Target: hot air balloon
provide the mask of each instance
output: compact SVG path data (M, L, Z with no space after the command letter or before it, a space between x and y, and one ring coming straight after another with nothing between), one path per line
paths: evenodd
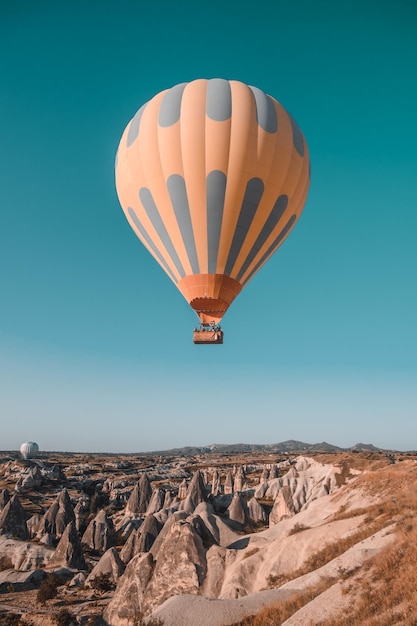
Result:
M20 447L20 452L24 459L27 459L35 457L39 451L39 447L37 443L33 442L24 442Z
M156 95L139 109L124 131L117 151L115 171L117 193L128 222L139 239L168 275L199 317L200 327L194 331L194 343L223 343L223 333L219 325L228 308L244 287L284 241L296 223L304 207L309 186L310 172L308 149L303 135L295 121L279 102L259 89L238 81L216 78L201 79L179 84Z

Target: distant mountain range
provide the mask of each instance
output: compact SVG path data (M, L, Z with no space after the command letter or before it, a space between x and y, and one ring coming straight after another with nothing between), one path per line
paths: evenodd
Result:
M188 446L160 451L155 451L147 453L164 456L192 456L202 454L221 454L244 453L256 452L275 453L321 452L357 451L358 452L389 452L370 444L358 443L351 447L347 448L342 448L326 442L311 444L293 440L286 441L274 444L245 444L241 443L233 444L214 444L206 446Z

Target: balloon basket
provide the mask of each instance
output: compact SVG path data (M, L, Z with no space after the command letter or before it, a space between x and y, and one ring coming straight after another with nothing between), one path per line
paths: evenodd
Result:
M195 328L193 334L193 340L194 344L223 344L223 338L224 334L220 326L214 325L206 325L202 324L199 328Z

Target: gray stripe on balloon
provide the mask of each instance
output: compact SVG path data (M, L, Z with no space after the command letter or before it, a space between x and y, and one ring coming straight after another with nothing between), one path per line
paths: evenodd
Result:
M265 261L274 253L284 237L286 236L293 226L296 220L297 215L293 214L281 232L261 258L241 285L244 286L251 278Z
M172 279L175 283L179 283L177 279L157 248L142 225L133 209L130 207L128 207L128 212L133 222L143 238L159 260L161 264Z
M145 103L137 112L133 118L130 124L127 136L127 147L132 145L136 139L139 133L140 124L143 113L147 103Z
M271 212L251 249L236 278L239 282L245 273L277 225L288 205L288 196L282 195L277 199Z
M178 174L174 174L169 177L167 181L167 187L178 224L193 274L199 274L200 272L190 212L186 188L184 178Z
M217 78L215 79L210 79L207 84L206 103L206 113L208 117L214 121L225 121L231 117L232 109L231 91L230 84L227 80Z
M264 189L264 185L261 179L257 178L253 178L248 181L246 188L245 194L236 226L232 242L224 272L226 275L230 275L240 252L247 233L251 225L260 203Z
M227 177L222 171L213 171L208 174L206 182L207 204L206 202L207 220L208 268L208 273L212 274L216 273L218 252L224 208Z
M139 198L154 228L166 249L174 264L182 279L185 275L185 272L174 246L168 233L153 199L151 192L148 188L142 187L139 192Z
M304 142L303 135L293 117L288 113L289 118L291 123L293 136L293 144L296 150L301 157L304 157Z
M188 83L181 83L171 88L165 95L160 106L158 122L160 127L168 127L174 125L180 118L182 96L185 88Z
M268 133L275 133L278 127L278 123L276 111L273 99L257 87L249 86L255 98L257 119L259 126Z

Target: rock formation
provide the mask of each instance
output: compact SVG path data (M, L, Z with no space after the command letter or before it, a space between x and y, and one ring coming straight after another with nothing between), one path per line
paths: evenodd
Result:
M244 490L245 476L245 474L242 466L239 466L239 467L236 472L234 480L234 491L236 492L240 492Z
M178 497L181 501L182 500L186 497L187 493L187 482L185 478L184 478L179 486L178 493Z
M82 544L94 551L104 553L110 548L116 545L116 535L112 519L107 516L104 510L100 510L94 519L91 520L85 532L82 537Z
M37 535L40 539L45 535L49 535L53 541L61 537L69 523L74 522L75 524L75 516L74 509L71 503L67 490L63 489L41 519L37 531ZM51 542L46 539L45 543L50 544Z
M114 596L107 607L103 615L105 624L116 624L119 626L129 626L140 618L143 613L143 609L145 592L154 570L154 561L151 553L137 554L128 564L124 573L119 580Z
M162 509L164 505L165 495L164 491L160 488L156 488L153 492L146 512L147 516L157 512Z
M221 491L221 484L219 472L216 468L213 472L211 492L213 496L217 496Z
M268 480L269 476L269 471L267 467L265 466L264 465L260 478L260 485L261 485L265 484Z
M181 503L179 509L192 513L195 509L198 504L206 500L206 491L203 479L202 473L198 469L194 474L187 491L185 499Z
M277 465L278 464L273 464L270 471L269 480L274 479L279 477L279 469Z
M0 535L0 558L6 558L10 560L14 569L21 571L27 571L43 567L46 565L52 556L54 551L42 545L32 543L11 538L4 535Z
M89 509L88 502L84 499L80 499L77 503L74 509L75 521L77 531L82 535L85 531L87 526L88 515Z
M116 623L120 626L127 626L143 612L148 612L166 599L174 595L186 593L197 594L205 577L207 567L203 543L200 537L192 525L183 520L177 520L170 524L169 530L165 533L156 555L151 552L137 555L129 563L124 574L119 581L115 594L104 613L104 618L109 624Z
M246 502L242 497L239 492L235 492L231 503L228 509L228 514L230 522L232 522L235 528L243 528L247 524L248 518Z
M273 507L269 516L269 522L270 526L276 524L282 520L291 517L295 514L295 510L290 488L289 486L283 486L281 490L278 494L274 502Z
M58 568L63 567L73 569L84 570L87 568L82 549L81 543L75 526L75 522L70 522L67 526L61 538L53 555L48 564L48 568Z
M0 514L0 533L7 533L17 538L25 540L29 538L29 533L26 522L26 515L22 507L19 499L17 495L14 495L7 503Z
M147 515L142 525L139 530L139 534L137 542L137 546L134 548L139 552L146 552L150 550L153 544L161 529L161 524L157 520L153 514L149 514L151 515Z
M125 565L129 563L131 559L139 553L139 546L140 532L138 528L132 532L129 536L126 542L123 546L120 552L120 559Z
M116 549L112 547L104 553L98 562L88 576L86 580L87 584L91 582L95 577L104 574L110 574L111 579L116 582L124 572L125 566L121 560Z
M248 503L248 514L250 521L256 523L265 523L267 520L267 516L265 510L261 504L257 501L255 497L252 497Z
M0 511L4 508L9 501L10 499L10 495L7 489L5 488L0 490Z
M129 498L126 505L126 514L129 514L135 517L140 517L146 514L152 494L152 490L150 482L146 472L141 475L139 482L135 486L130 497Z
M224 494L232 494L234 490L234 487L232 474L230 470L228 470L226 474L226 476L224 484Z

